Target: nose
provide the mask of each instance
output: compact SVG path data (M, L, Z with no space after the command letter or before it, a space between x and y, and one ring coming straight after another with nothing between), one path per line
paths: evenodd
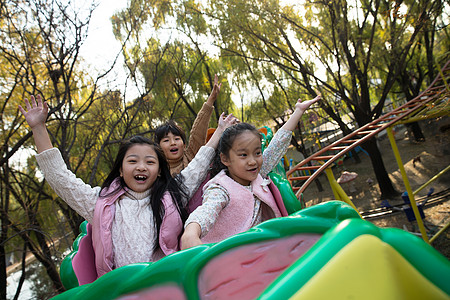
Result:
M139 171L144 171L146 168L144 163L143 162L139 162L136 166L136 169Z
M249 159L248 164L251 165L255 165L256 164L256 160L254 156L250 156Z
M175 144L175 139L174 138L170 138L170 143L171 145L175 145L176 143Z

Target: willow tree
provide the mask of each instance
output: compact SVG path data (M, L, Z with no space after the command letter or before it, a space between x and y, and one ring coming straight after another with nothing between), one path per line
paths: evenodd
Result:
M186 129L190 129L198 112L212 90L214 79L214 74L218 73L223 87L215 104L215 121L222 111L231 112L232 104L229 87L227 83L228 66L222 64L211 52L208 45L204 43L207 32L207 24L204 18L198 15L193 17L186 14L186 8L182 2L152 1L134 0L129 2L129 6L116 14L111 18L116 38L125 44L124 51L125 65L134 81L141 97L149 99L154 118L152 120L154 127L169 119L174 119Z

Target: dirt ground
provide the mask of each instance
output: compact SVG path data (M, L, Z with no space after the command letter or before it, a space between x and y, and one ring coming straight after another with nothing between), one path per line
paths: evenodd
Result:
M395 128L395 138L405 170L411 186L412 192L416 190L441 171L450 165L450 116L435 119L422 121L419 124L427 140L419 143L409 136L406 126L402 125ZM343 171L355 172L359 175L353 182L341 185L354 204L363 215L368 214L372 216L365 219L380 227L396 227L421 235L416 221L409 222L405 211L397 210L393 213L386 213L380 216L374 217L372 212L382 209L386 202L393 206L402 204L404 202L400 196L394 199L382 199L371 164L370 159L364 152L359 152L362 163L356 164L352 158L346 158L342 166L333 167L335 179L339 178ZM448 191L450 187L450 172L449 170L417 193L416 200L423 201L430 199L423 206L425 218L424 223L430 238L450 222L450 197ZM387 136L380 134L378 138L379 148L383 156L384 164L396 190L401 193L406 191L400 171ZM304 198L308 206L335 199L326 176L322 174L319 179L325 191L319 192L315 184L311 184L304 192ZM434 240L431 245L445 256L450 259L450 230L447 229ZM430 198L426 197L432 187L434 190ZM447 195L436 198L439 193Z

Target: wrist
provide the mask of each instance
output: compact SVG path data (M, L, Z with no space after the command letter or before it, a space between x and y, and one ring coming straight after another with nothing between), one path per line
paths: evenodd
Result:
M212 107L214 105L216 98L216 96L212 95L210 95L205 103L206 104Z
M296 119L298 119L298 121L303 114L305 110L304 110L300 108L296 108L291 116L291 118Z
M219 133L217 134L221 134L225 131L225 127L224 126L219 124L219 125L216 129L216 131Z
M191 222L193 223L190 223L186 226L184 234L186 238L194 237L199 238L201 234L201 228L199 224L195 222Z
M45 123L41 123L43 124L39 124L35 125L32 127L31 128L32 131L35 132L44 130L45 131L47 130L46 127Z

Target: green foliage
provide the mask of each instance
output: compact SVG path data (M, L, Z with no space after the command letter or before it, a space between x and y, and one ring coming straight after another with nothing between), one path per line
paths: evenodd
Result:
M226 83L228 70L228 66L210 55L211 48L203 43L209 36L206 16L196 13L202 10L201 4L194 1L150 2L132 1L129 8L115 14L112 20L115 34L117 39L124 40L127 35L133 37L125 42L125 55L126 63L132 75L137 78L142 78L145 83L143 94L147 99L152 111L151 127L153 128L170 119L177 121L188 133L199 110L211 92L215 73L221 75L222 88L216 103L216 113L210 125L215 126L217 118L221 111L231 111L232 103L229 97L231 91ZM138 21L134 16L127 18L134 11L136 7L140 7Z

